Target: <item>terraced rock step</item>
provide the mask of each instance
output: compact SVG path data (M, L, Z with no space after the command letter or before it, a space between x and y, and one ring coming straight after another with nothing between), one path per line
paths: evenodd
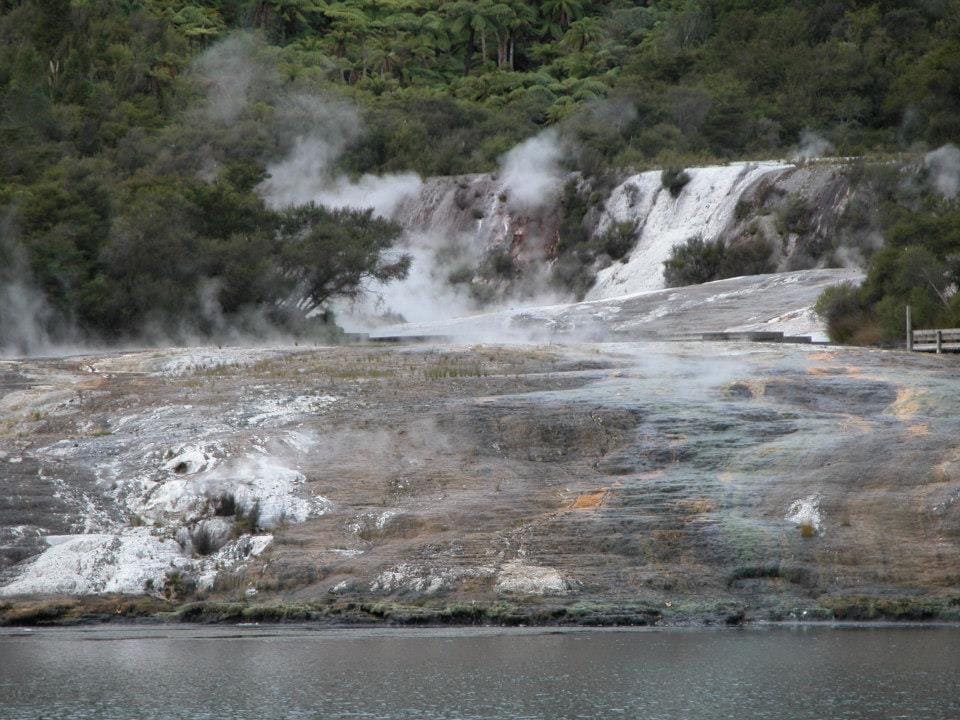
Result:
M837 616L870 606L908 613L920 603L942 618L960 606L960 420L955 411L960 365L954 357L731 340L535 346L437 345L171 351L0 364L5 424L0 429L0 617L22 618L46 598L76 593L88 598L79 605L57 601L65 614L102 607L104 592L149 596L151 605L117 606L119 614L163 608L226 618L272 606L277 616L406 621L631 622Z
M781 341L787 336L803 343L801 336L808 336L814 341L823 342L827 339L822 322L812 310L823 288L850 281L859 282L863 275L858 270L835 270L813 270L741 277L684 287L647 291L621 297L578 303L518 308L431 322L394 325L370 332L370 339L441 338L446 340L509 342L525 341L550 342L586 341L591 342L683 339L687 337L708 340L743 339Z

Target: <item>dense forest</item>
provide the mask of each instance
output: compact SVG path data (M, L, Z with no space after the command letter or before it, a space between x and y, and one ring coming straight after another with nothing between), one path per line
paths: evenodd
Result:
M840 155L870 155L935 147L960 139L960 0L873 1L675 0L628 2L481 0L0 0L0 282L33 277L52 313L95 337L120 337L153 322L168 328L186 317L199 318L202 332L231 317L281 309L291 287L310 287L308 307L320 308L331 295L354 292L363 277L399 277L405 262L382 260L398 228L361 212L269 207L255 191L269 163L289 153L302 128L327 122L340 143L332 160L342 174L411 170L425 175L486 171L513 145L548 126L556 126L570 148L569 167L595 177L612 168L681 167L716 159L777 157L813 136ZM953 209L915 199L899 202L887 191L892 248L903 248L928 231L947 233L926 250L944 269L934 285L940 288L957 246ZM870 314L883 298L894 250L879 253L863 296L834 303ZM217 313L204 312L212 297Z

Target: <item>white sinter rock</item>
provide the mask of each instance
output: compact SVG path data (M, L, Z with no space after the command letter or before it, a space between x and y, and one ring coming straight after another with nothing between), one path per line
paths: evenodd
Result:
M626 263L616 262L599 272L595 284L587 295L587 300L603 299L663 288L663 262L668 259L671 249L697 235L706 241L714 241L734 218L737 203L746 189L766 174L783 172L795 166L772 162L756 163L733 163L729 165L687 169L690 179L675 199L662 185L661 171L650 171L630 177L613 191L605 206L604 215L597 230L598 236L615 223L633 222L637 224L635 244Z
M560 572L554 568L529 565L519 560L506 563L498 573L496 586L497 592L533 595L566 595L570 590L570 585Z

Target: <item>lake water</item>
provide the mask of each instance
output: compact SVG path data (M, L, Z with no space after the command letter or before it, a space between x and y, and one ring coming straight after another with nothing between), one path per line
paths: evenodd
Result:
M213 628L180 627L109 628L0 631L0 717L4 720L133 720L401 718L414 720L440 718L605 718L715 720L742 718L813 719L960 718L960 629L943 627L664 629L620 631L468 630L313 630L301 627Z

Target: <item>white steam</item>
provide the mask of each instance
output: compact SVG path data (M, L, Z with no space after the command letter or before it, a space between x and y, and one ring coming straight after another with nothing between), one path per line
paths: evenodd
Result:
M351 178L338 171L337 164L349 146L362 136L362 123L357 109L347 101L301 89L292 89L281 81L273 62L253 36L237 35L212 46L194 63L192 70L206 94L200 109L205 119L221 123L225 133L236 134L244 124L283 151L282 157L266 167L268 176L256 189L271 207L277 208L314 203L330 208L371 209L380 217L391 218L402 201L418 193L422 180L414 173L379 176L373 175ZM219 287L211 281L200 288L200 298L204 321L218 336L232 341L244 333L235 333L218 306ZM251 311L242 320L242 329L270 336L270 320ZM370 288L381 294L389 289L385 287ZM403 299L392 295L388 301L399 303Z
M0 220L0 317L0 357L32 355L50 349L51 341L48 330L53 314L42 292L34 285L26 255L16 238L9 217Z
M503 187L508 195L511 206L519 210L535 210L554 200L563 180L563 174L560 164L563 152L558 133L551 128L525 141L505 154L501 161L501 175Z
M793 157L794 160L802 160L822 157L832 152L834 148L832 144L827 139L816 133L810 130L803 130L800 135L799 144Z
M413 260L406 280L385 284L369 282L359 302L337 302L334 307L338 321L349 329L360 329L400 320L422 322L470 314L480 309L472 284L461 281L464 272L477 269L487 253L497 247L515 253L511 243L521 238L527 268L520 293L526 298L537 294L544 301L546 272L533 272L529 259L538 249L540 226L526 223L528 217L548 209L556 201L564 177L560 162L564 152L557 132L550 129L522 143L503 156L495 190L481 201L467 199L471 206L452 209L440 223L421 223L409 209L430 207L433 199L418 174L410 173L350 177L340 170L340 160L351 145L361 140L362 124L356 108L341 100L293 89L279 81L275 65L253 36L237 36L213 46L192 67L205 90L204 119L222 123L224 132L233 135L248 124L251 132L265 133L284 154L266 168L268 176L256 190L273 208L315 203L331 209L371 210L378 216L402 222L405 232L396 253L408 253ZM211 284L200 290L205 322L219 331L224 322L217 309L217 288ZM480 289L485 292L506 293L505 284L495 280ZM461 279L455 286L449 281L454 270ZM261 122L260 104L271 109Z
M334 305L335 318L347 331L364 331L399 322L423 323L469 315L476 313L476 306L467 293L451 285L449 281L451 266L445 261L449 238L429 233L408 232L402 251L411 256L410 272L405 279L384 284L377 282L369 284L364 295L356 301L342 301ZM462 261L476 261L480 258L463 254ZM470 246L466 244L458 246L466 253L470 253Z
M0 279L0 356L25 356L35 354L50 345L50 338L44 327L43 320L50 316L50 310L42 294L34 287L21 279L14 279L7 281Z
M240 34L217 43L195 61L191 70L204 90L204 101L201 108L205 118L223 124L225 132L236 132L236 123L251 123L250 130L271 138L287 152L283 158L267 167L268 177L257 190L274 208L313 202L332 208L373 209L379 216L390 217L400 200L419 190L420 178L413 174L381 176L367 175L355 180L338 173L335 166L347 147L361 137L362 125L357 109L349 102L310 91L292 90L283 83L273 63L253 36ZM270 110L261 112L259 103Z
M318 202L329 207L348 208L372 208L376 214L386 218L392 216L399 204L405 199L416 195L422 182L419 176L414 173L381 176L366 174L355 181L340 177L326 187L318 196Z
M956 198L960 189L960 150L954 144L948 144L926 154L923 164L929 173L930 181L935 190L948 200L952 200Z
M419 176L413 173L380 176L367 174L356 180L334 174L333 167L346 145L347 137L341 134L329 133L323 136L316 135L298 138L291 153L283 160L266 168L270 176L257 190L275 207L304 204L312 202L331 208L372 209L380 217L390 217L402 201L415 195L419 190L421 183ZM318 108L318 115L341 112L341 108Z
M237 34L218 43L199 57L192 65L192 69L204 90L205 100L203 109L208 118L227 124L234 122L249 105L251 91L257 80L262 80L272 73L266 65L252 61L256 51L256 41L249 35Z

